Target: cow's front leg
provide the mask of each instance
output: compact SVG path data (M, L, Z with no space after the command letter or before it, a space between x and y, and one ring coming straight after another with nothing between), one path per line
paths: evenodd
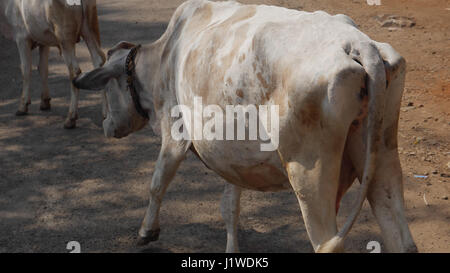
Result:
M18 111L16 113L17 116L22 116L28 114L28 105L31 104L30 89L31 74L32 64L32 59L31 55L32 43L29 39L23 38L18 38L16 41L20 57L21 65L22 78L23 78L21 98L20 99Z
M78 118L78 109L79 93L79 89L73 85L73 79L81 73L76 57L75 52L75 43L67 43L62 45L62 51L65 62L68 68L70 82L71 94L71 98L69 112L66 120L64 124L64 129L72 129L76 127L76 121Z
M42 86L41 99L40 110L45 111L49 110L51 109L50 100L51 100L49 92L48 79L48 67L49 49L51 49L47 46L40 46L39 49L40 55L38 68L41 80Z
M190 144L186 141L178 142L172 139L170 136L163 137L163 142L153 175L150 187L150 200L139 233L138 246L142 246L148 244L149 242L158 240L160 231L159 220L159 215L162 199L180 164L184 160L186 152Z
M221 206L221 213L226 225L227 235L227 240L226 253L235 253L239 252L238 241L237 235L239 219L240 211L240 199L242 190L240 187L227 183L226 182L225 188L222 199Z

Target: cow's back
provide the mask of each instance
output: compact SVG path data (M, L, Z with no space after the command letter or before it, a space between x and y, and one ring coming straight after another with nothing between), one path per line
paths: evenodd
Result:
M353 41L371 40L358 30L346 16L331 16L323 12L310 13L271 6L244 5L234 2L219 2L197 1L191 1L180 18L180 32L178 40L171 49L177 53L173 55L175 59L180 87L185 86L191 87L192 93L204 97L204 103L214 103L223 102L223 107L227 104L265 104L268 98L272 97L282 84L287 84L288 78L302 75L304 81L314 81L318 74L325 77L333 77L333 69L336 69L335 63L346 57L344 47ZM183 103L193 99L187 98ZM219 89L222 92L212 92Z
M19 7L22 14L23 23L28 35L37 43L52 46L57 46L64 42L71 43L75 43L79 41L82 20L83 18L83 10L81 5L70 5L64 0L31 0L23 1L15 1L20 3Z

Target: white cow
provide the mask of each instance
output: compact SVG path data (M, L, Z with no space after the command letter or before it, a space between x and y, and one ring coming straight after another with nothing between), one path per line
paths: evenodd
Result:
M96 4L96 0L82 0L78 6L77 1L55 0L0 0L0 31L5 37L16 41L20 56L23 79L23 88L18 110L16 115L20 116L28 114L28 106L31 102L30 93L30 82L32 65L31 50L39 46L40 55L39 70L42 83L42 89L40 110L50 110L50 97L48 85L48 65L49 47L54 46L59 47L69 71L69 76L71 81L81 72L75 54L75 44L79 42L81 36L85 40L92 58L95 67L99 67L104 63L106 58L100 47L100 38ZM79 91L71 83L71 102L68 116L64 124L65 128L70 129L75 127L78 116L78 103ZM106 115L106 100L104 99L103 107L104 115Z
M230 183L226 187L221 209L227 228L227 252L238 251L237 228L241 188L263 191L273 191L292 188L298 198L309 237L316 252L343 251L343 243L367 196L383 233L387 250L395 252L417 251L406 221L403 204L402 173L397 150L397 132L400 106L405 74L405 60L387 44L377 43L360 31L349 17L342 15L333 16L321 11L311 13L264 5L242 5L236 2L212 2L201 0L186 1L175 12L164 35L154 43L141 47L123 41L107 53L109 57L104 66L79 76L73 83L80 88L98 90L106 88L109 112L103 124L106 137L123 137L140 129L148 123L162 136L162 145L151 184L150 201L139 235L141 245L157 239L160 230L158 217L162 198L178 167L189 149L195 152L204 163ZM277 151L265 152L260 151L260 141L175 140L170 130L179 119L171 116L171 109L177 105L184 105L193 110L195 96L202 98L204 104L214 104L223 109L228 105L279 105L279 145ZM356 178L361 182L360 191L351 214L338 232L336 216L341 198Z

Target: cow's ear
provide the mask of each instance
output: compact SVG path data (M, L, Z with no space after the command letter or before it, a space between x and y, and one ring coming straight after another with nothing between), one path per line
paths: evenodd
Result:
M123 49L131 49L137 45L134 44L126 41L122 41L118 43L114 46L114 47L110 49L107 53L108 58L112 56L116 51Z
M106 85L111 78L115 76L112 70L105 66L103 67L97 68L89 72L80 74L78 77L73 80L73 85L79 89L96 90L98 91L104 89Z

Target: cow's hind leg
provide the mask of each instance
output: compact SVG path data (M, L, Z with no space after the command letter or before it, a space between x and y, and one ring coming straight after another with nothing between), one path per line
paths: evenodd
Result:
M279 153L289 176L289 180L299 202L308 235L313 247L316 252L328 251L337 252L342 252L341 244L334 249L325 249L321 248L325 243L330 241L338 232L336 218L336 201L338 190L340 168L344 141L340 138L338 133L316 133L314 129L310 129L310 131L297 139L293 138L295 132L287 133L290 137L280 141ZM333 135L333 138L327 138L328 135Z
M402 174L397 150L382 152L382 159L378 163L376 179L369 189L368 195L368 199L382 231L383 238L387 251L392 252L417 252L417 248L412 238L405 215L404 206Z
M221 207L221 213L226 225L227 235L227 240L226 253L235 253L239 252L237 233L238 231L238 227L240 210L240 206L241 188L232 184L226 183L224 193L222 198Z
M377 47L384 60L387 78L387 85L389 97L386 101L386 113L383 145L380 153L375 180L368 192L368 198L374 213L381 228L385 244L389 252L417 252L417 248L414 242L407 223L404 206L402 173L398 150L397 135L400 105L404 87L406 68L406 64L404 60L390 45L378 43Z
M38 67L41 81L42 85L41 102L40 106L40 110L45 111L50 110L51 108L50 102L51 98L50 98L48 82L48 67L49 49L51 49L47 46L40 46L39 49L40 54L39 65Z
M81 73L76 57L75 52L75 43L65 43L62 47L62 51L65 62L68 68L70 82L71 94L71 98L69 112L66 120L64 124L64 129L72 129L76 127L76 121L78 118L78 109L79 93L79 89L73 85L73 79Z
M400 104L404 86L404 81L406 66L405 62L401 56L387 44L377 44L378 49L383 58L385 66L388 92L389 96L386 99L386 104L383 131L383 140L378 154L377 167L374 181L371 183L367 197L369 201L373 212L381 229L386 250L390 252L417 252L417 248L414 242L407 224L404 208L402 173L398 152L397 134ZM361 180L363 168L361 162L364 162L364 156L361 152L364 146L362 142L363 134L360 129L350 136L348 142L348 152Z
M159 219L159 215L162 199L180 164L185 157L186 152L190 144L185 141L181 142L177 142L171 138L170 133L168 134L163 134L162 146L158 158L153 175L150 187L150 198L143 222L139 231L139 237L137 245L142 246L148 244L149 242L158 240L160 231Z
M32 65L32 56L31 58L32 43L29 39L21 38L16 41L20 57L21 65L21 69L23 81L22 86L22 92L19 104L19 108L15 115L22 116L28 114L28 107L31 102L30 86Z

